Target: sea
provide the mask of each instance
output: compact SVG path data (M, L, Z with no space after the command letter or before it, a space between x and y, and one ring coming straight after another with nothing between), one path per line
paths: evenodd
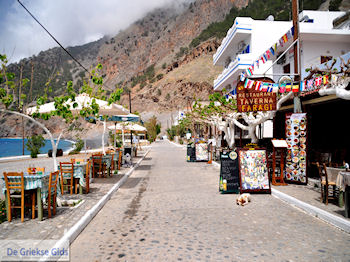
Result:
M22 138L0 138L0 157L21 156L23 155L22 142ZM64 152L69 150L74 147L74 145L72 141L64 140L60 140L58 147L59 148L63 150ZM46 154L51 148L52 150L51 142L50 140L45 140L45 146L40 149L40 154ZM30 152L26 149L26 145L24 152L25 155L30 155ZM27 139L25 139L24 144L24 146L27 142Z

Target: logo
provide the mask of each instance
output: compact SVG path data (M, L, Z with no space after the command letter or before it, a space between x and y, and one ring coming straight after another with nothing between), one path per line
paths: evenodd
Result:
M237 157L237 153L235 151L231 151L229 154L230 159L235 160Z

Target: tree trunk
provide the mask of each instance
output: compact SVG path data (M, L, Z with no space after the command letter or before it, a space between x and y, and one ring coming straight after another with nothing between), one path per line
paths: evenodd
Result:
M57 146L55 144L54 139L51 132L41 123L33 118L27 115L16 111L12 111L4 109L0 109L1 112L13 114L21 116L28 119L36 124L43 129L50 138L51 144L53 148L53 155L52 153L53 159L54 171L56 171L58 170L57 166L56 151ZM57 142L59 142L59 140L61 136L62 133L61 133Z

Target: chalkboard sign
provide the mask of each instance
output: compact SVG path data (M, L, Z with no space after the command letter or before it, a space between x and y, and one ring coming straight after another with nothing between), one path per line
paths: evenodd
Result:
M239 169L237 153L234 151L230 151L232 152L222 152L220 155L221 164L220 167L220 178L219 189L221 193L239 193L239 187L240 183L239 176Z
M187 147L187 162L195 162L196 160L196 152L194 144L188 144Z

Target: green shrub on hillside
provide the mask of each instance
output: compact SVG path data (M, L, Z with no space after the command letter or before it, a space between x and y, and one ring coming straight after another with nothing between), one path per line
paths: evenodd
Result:
M213 37L220 39L226 36L227 32L233 24L236 17L250 17L261 20L266 19L269 15L273 15L275 20L284 21L290 20L291 14L291 4L289 0L256 0L254 1L249 1L249 4L245 7L239 10L235 7L233 7L223 21L210 24L207 28L202 31L198 37L194 38L190 44L191 49L192 48L197 46L201 43ZM324 0L310 0L306 1L299 1L299 7L305 10L317 10ZM339 1L337 0L331 0L334 1Z

